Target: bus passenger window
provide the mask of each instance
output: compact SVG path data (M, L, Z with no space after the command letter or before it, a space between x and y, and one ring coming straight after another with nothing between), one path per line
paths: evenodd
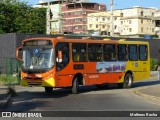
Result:
M89 44L88 47L88 53L89 61L97 62L102 61L102 45L100 44Z
M56 60L58 57L58 51L62 51L62 62L57 62L57 59L56 62L56 68L57 70L61 70L61 69L65 68L65 67L69 62L69 43L58 43L56 46Z
M128 55L127 51L128 53L127 49L127 45L120 44L119 46L118 44L118 60L120 61L124 61L128 60Z
M72 58L74 62L84 62L88 61L87 58L86 45L87 44L79 43L72 43Z
M138 60L138 54L137 49L137 45L129 45L128 49L129 47L129 60L134 61Z
M104 54L103 52L104 61L115 61L116 59L116 45L114 44L107 44L103 46L103 48Z
M147 50L148 52L148 49L146 45L140 45L139 48L139 58L142 62L143 61L147 60L148 54Z

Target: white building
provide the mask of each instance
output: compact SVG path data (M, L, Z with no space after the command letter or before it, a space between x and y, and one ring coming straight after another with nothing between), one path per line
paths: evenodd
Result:
M137 7L139 6L131 8L130 8L118 10L114 10L113 13L113 27L114 37L115 35L126 36L132 36L136 37L148 35L155 35L155 28L156 26L154 18L155 12L158 10L155 8L149 8ZM111 25L110 16L110 12L102 13L96 13L88 14L88 31L92 30L96 31L98 30L102 32L110 33L111 31ZM93 23L93 20L91 20L91 16L92 17L94 16L96 20ZM100 23L102 24L103 22L103 27L100 28ZM103 17L102 18L102 19L99 18ZM108 33L107 35L109 35Z

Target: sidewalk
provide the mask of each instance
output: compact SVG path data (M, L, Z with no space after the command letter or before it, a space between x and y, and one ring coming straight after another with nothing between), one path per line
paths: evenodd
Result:
M138 95L150 100L154 102L155 103L156 103L160 104L160 81L158 81L157 75L157 71L151 71L151 79L155 79L157 82L157 84L153 85L146 86L142 88L138 89L134 91L133 92Z

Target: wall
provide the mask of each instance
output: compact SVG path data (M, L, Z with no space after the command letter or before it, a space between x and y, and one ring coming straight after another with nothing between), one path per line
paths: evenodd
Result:
M6 58L15 58L16 48L22 45L22 40L29 38L42 37L47 37L54 38L58 36L52 35L36 34L23 34L7 33L9 34L4 34L0 35L0 44L1 42L0 47L0 72L5 73L6 71ZM151 58L155 58L160 60L160 51L159 53L160 48L159 43L160 43L160 39L150 39L134 38L126 38L127 40L138 41L146 41L150 43L150 48ZM94 37L94 38L103 40L103 39L107 37ZM119 38L115 37L117 38L112 38L110 39L117 40L121 39L123 38ZM84 36L82 36L76 36L73 38L80 38ZM74 37L68 36L64 36L71 39Z

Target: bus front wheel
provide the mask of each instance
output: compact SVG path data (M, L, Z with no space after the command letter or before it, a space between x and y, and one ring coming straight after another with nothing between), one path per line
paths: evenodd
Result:
M48 93L52 93L53 89L53 87L45 87L45 92Z
M78 78L77 77L73 80L72 87L72 92L73 94L77 94L78 92L78 85L79 87L78 82Z
M124 78L124 82L122 83L118 83L118 88L131 88L133 84L133 76L129 73L127 73Z

